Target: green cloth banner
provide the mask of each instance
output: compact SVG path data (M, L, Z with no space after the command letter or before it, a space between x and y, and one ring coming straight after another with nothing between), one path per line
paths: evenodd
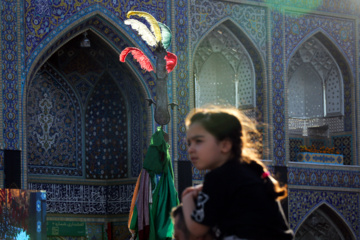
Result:
M174 230L174 227L170 215L172 208L177 206L179 203L178 195L174 185L174 175L169 152L170 145L164 140L164 132L161 127L158 127L156 132L152 136L148 150L143 163L143 171L146 170L149 174L153 191L152 196L153 203L149 203L149 223L150 225L149 238L144 240L159 240L172 239ZM133 214L130 221L130 229L138 231L138 216L139 210L137 205L135 205ZM159 174L160 178L158 182L156 182L157 174ZM136 239L140 239L138 235Z
M64 221L47 221L47 236L71 236L78 237L87 236L86 223L84 222Z

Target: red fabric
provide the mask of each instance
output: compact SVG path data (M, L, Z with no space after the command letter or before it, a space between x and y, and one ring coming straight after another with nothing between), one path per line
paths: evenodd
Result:
M108 240L112 240L112 226L110 222L108 222L107 225L107 234Z
M119 59L121 62L125 62L125 59L130 52L132 54L134 59L138 61L142 69L149 71L153 71L153 66L152 66L150 61L146 55L140 50L138 48L130 47L126 47L121 53Z
M139 233L139 240L147 240L149 239L150 231L150 226L148 225L146 226L145 226L143 230L141 230L137 233Z
M165 56L166 64L166 68L169 74L173 69L174 69L177 63L177 56L174 54L170 52L167 52L167 56Z

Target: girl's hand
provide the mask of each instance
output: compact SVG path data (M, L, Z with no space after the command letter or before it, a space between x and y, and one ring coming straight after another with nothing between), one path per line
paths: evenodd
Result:
M203 185L201 184L200 184L193 187L189 187L184 190L181 197L183 199L186 195L191 194L195 200L196 197L197 199L197 197L199 193L202 189Z
M191 216L194 211L196 207L195 203L199 193L202 189L202 185L198 185L194 187L189 187L184 190L182 194L183 213L186 226L192 235L196 236L196 239L202 239L203 236L209 232L210 228L207 226L197 222L193 220Z

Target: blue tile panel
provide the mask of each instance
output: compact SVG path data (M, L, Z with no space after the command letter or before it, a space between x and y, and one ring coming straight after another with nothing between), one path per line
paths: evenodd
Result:
M314 33L321 32L323 33L337 45L340 50L346 57L353 69L355 62L354 54L355 50L355 43L354 39L356 39L355 32L354 30L356 25L355 20L342 18L318 15L314 15L290 12L286 12L285 16L286 52L286 58L289 59L296 49Z
M359 236L359 218L358 214L359 208L359 197L358 193L348 192L319 191L293 189L289 189L289 221L290 227L296 231L299 227L313 211L323 204L325 204L335 211L352 230L358 238Z
M267 34L266 21L266 7L233 3L221 1L199 0L194 0L190 6L191 26L191 39L192 51L194 51L196 46L209 32L214 27L225 20L231 20L243 31L247 33L247 36L259 50L264 58L266 58L266 38Z
M298 155L296 154L300 152L300 146L304 145L304 139L300 138L290 138L289 141L290 160L291 161L297 161L296 156Z
M28 188L32 190L46 190L46 202L47 206L46 213L73 214L78 215L76 214L86 215L90 214L99 215L112 215L125 213L129 213L133 193L135 185L133 184L128 184L113 186L82 185L76 184L61 184L39 183L29 183Z
M18 14L17 10L19 6L16 0L11 0L7 1L1 1L1 22L2 23L1 30L1 49L2 61L1 74L3 83L2 84L3 124L3 128L4 144L3 148L14 150L19 148L19 112L18 77L19 72L17 71L18 67L18 46L18 36L19 30L17 25L18 21Z
M25 55L27 60L28 59L41 42L50 34L54 31L59 31L57 27L71 24L75 20L77 20L84 14L102 9L114 17L114 20L118 22L123 21L126 17L126 13L131 10L145 11L150 13L159 21L164 22L166 17L166 0L152 1L136 1L130 0L118 2L118 1L107 0L103 1L78 1L74 2L65 0L48 1L40 0L33 0L31 1L27 1L25 13L26 18L25 25L26 51Z
M344 164L347 165L352 165L353 163L352 142L352 135L344 135L342 136L334 136L331 138L332 144L333 147L334 145L335 150L340 152L344 157Z
M344 87L344 127L345 131L351 131L352 127L352 103L352 90L351 86L353 86L352 80L356 74L355 57L354 53L356 48L354 39L356 39L355 32L356 20L328 16L301 14L299 13L287 12L285 16L286 54L287 63L290 59L290 58L301 45L304 42L310 37L316 34L316 36L325 46L334 58L342 71Z
M177 129L178 133L177 138L178 159L181 161L185 160L188 158L186 150L186 143L185 139L186 135L186 131L184 123L184 120L190 109L189 102L190 97L189 94L189 59L189 45L188 12L188 6L189 2L185 0L174 0L174 4L177 23L173 35L177 44L176 43L175 49L176 47L175 53L178 58L178 63L175 71L177 82L176 91L177 99L178 97L179 110L177 122L178 122Z
M130 119L132 132L130 158L131 156L131 176L137 177L141 168L141 156L145 154L147 142L146 141L148 134L147 126L148 120L148 116L147 112L149 111L145 98L150 97L145 94L150 94L152 98L155 98L155 93L156 85L151 74L147 73L143 73L142 77L143 83L139 83L134 78L133 73L125 69L125 64L120 67L112 62L109 73L126 95L128 106L130 113ZM100 68L100 72L89 72L85 69L78 69L74 71L70 69L64 69L64 73L69 83L79 97L80 102L73 98L72 104L85 106L90 93L94 87L95 81L107 67L104 66ZM101 19L97 18L93 18L86 21L81 27L92 26L98 31L108 37L108 40L116 44L120 48L125 48L124 41L121 41L121 35L117 35L109 25ZM81 175L81 163L69 163L67 159L63 158L60 162L68 162L63 165L58 165L57 167L64 167L77 168L76 173L63 170L58 168L53 170L40 171L33 171L30 167L30 173L60 174L76 176ZM129 60L137 71L141 72L137 63L134 63L133 59L129 57ZM78 161L81 161L81 151L76 151L75 155L69 151L67 152L73 156L78 155ZM65 95L73 94L73 90L67 89ZM66 38L61 38L55 45L59 44ZM74 35L78 28L70 30ZM55 81L64 81L58 76ZM53 48L45 54L52 54ZM28 86L29 91L33 91L32 86ZM81 71L85 71L88 73L83 76ZM71 145L73 149L78 145ZM117 62L117 57L112 60ZM144 92L147 87L148 93ZM145 84L145 88L140 85ZM76 136L80 137L81 133ZM33 101L29 103L35 104ZM36 154L44 154L40 152ZM56 72L51 75L56 75ZM82 119L80 116L78 119Z
M85 117L85 122L86 178L97 179L107 179L124 178L128 177L128 118L131 118L127 113L127 109L124 96L109 75L105 75L96 85L87 105ZM139 129L133 129L137 132Z
M351 188L356 189L360 187L360 172L355 170L353 171L340 170L326 169L321 169L311 168L311 165L308 166L310 167L306 168L300 167L302 168L288 167L288 185L308 186L331 187Z
M52 69L49 68L32 81L30 85L27 97L27 115L26 120L27 124L28 168L28 173L33 174L66 175L77 176L82 176L82 162L81 111L81 107L70 85Z
M271 75L272 83L272 100L273 104L272 108L273 116L273 147L274 145L273 154L274 158L273 160L275 165L285 165L285 121L284 96L285 98L284 89L284 64L283 60L284 54L283 50L284 42L284 38L282 29L283 23L283 15L279 10L274 9L271 13L272 30L271 34L272 40L272 44L271 48L272 52L272 77Z

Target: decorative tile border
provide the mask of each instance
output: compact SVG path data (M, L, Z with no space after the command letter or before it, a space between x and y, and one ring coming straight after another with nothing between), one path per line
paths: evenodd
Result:
M284 49L285 37L283 31L284 19L283 12L278 9L272 9L271 16L272 28L272 32L271 36L272 40L271 52L272 58L272 74L271 78L272 80L272 84L270 89L272 89L272 112L270 112L270 117L272 113L273 137L273 152L274 164L280 166L285 164L285 158L286 154L285 145L285 128L286 130L285 123L286 125L284 108L285 104L285 93L284 82L286 78L284 76Z
M112 186L85 185L69 184L32 183L28 183L28 188L34 190L45 190L47 197L47 213L52 214L52 213L65 214L83 214L88 215L92 214L97 215L112 215L125 213L129 213L133 192L135 185L133 184L128 184Z
M177 80L176 87L176 95L178 100L179 110L177 113L177 140L175 141L177 144L178 155L177 157L179 161L187 160L186 145L185 139L186 135L186 131L184 123L184 120L189 111L192 106L190 106L190 98L192 98L189 91L190 87L189 78L190 71L189 62L191 60L191 56L189 42L190 31L189 20L189 8L190 0L174 0L174 4L176 13L176 19L177 21L176 28L173 35L175 39L176 45L175 53L178 57L178 61L177 66L174 73Z
M3 88L2 92L3 110L2 114L3 116L3 128L4 144L3 148L12 150L19 149L19 129L18 125L19 121L19 112L15 109L19 109L18 82L19 73L17 70L19 65L18 46L20 44L19 35L20 29L17 9L19 8L18 4L16 0L10 0L8 1L2 1L1 15L2 29L1 41L3 47L1 51L2 55L2 72Z
M360 173L357 166L354 170L349 170L345 167L334 166L332 167L325 165L319 164L291 163L292 167L288 167L288 184L296 186L314 186L331 188L331 187L352 189L355 190L360 187ZM353 169L353 167L350 168Z

